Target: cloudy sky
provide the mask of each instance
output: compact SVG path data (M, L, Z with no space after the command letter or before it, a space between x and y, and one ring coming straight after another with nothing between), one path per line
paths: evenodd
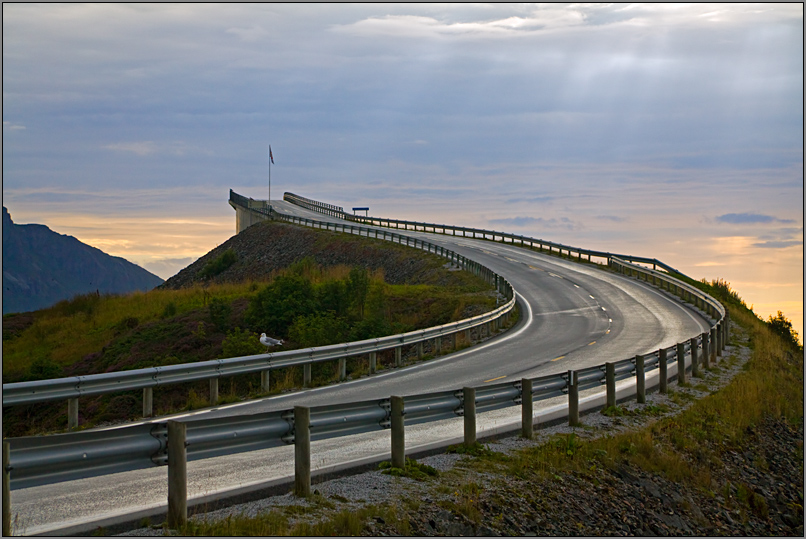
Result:
M228 189L259 199L268 196L267 145L273 149L272 197L287 191L349 207L369 205L370 214L504 230L584 247L656 257L696 278L724 278L763 316L781 309L803 329L803 12L801 4L717 5L423 5L3 4L3 202L16 223L42 223L167 277L234 234L234 211L227 205Z

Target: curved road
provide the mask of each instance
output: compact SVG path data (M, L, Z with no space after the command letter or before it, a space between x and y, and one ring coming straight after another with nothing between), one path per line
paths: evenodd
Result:
M579 264L513 246L481 240L409 231L398 231L447 247L487 266L513 283L521 309L521 321L512 329L480 345L405 368L382 371L376 375L329 386L173 416L178 417L208 417L286 409L299 405L313 406L429 392L537 376L614 361L664 348L708 330L708 320L649 285L583 264ZM138 511L152 512L167 501L167 469L163 467L21 490L12 491L12 511L23 518L20 531L27 534L61 530L63 534L89 528L84 523L107 524ZM248 490L263 481L293 476L293 452L290 447L205 460L189 463L189 497L197 497L240 488ZM313 444L314 469L388 455L388 432L332 439ZM407 447L460 436L461 422L452 420L407 429ZM325 221L340 221L281 201L272 202L280 212ZM487 420L499 426L521 412L508 409ZM485 421L480 417L480 430Z

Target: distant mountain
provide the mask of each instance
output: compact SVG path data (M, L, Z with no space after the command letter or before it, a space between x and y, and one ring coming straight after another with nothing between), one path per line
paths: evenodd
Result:
M3 313L32 311L48 307L61 300L68 299L78 294L98 291L102 293L126 293L138 290L147 291L161 284L163 279L122 258L109 255L72 237L51 231L47 226L37 224L15 225L7 209L3 206L2 240L3 291L2 295Z

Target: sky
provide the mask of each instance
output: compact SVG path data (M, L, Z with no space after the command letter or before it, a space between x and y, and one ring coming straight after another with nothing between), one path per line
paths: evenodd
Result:
M166 279L236 233L234 212L227 202L229 189L257 199L268 198L268 144L272 146L271 197L280 199L285 191L346 207L369 206L371 215L507 231L586 248L655 257L694 278L725 279L763 318L782 310L803 336L803 8L801 4L553 4L547 5L335 4L8 4L3 4L3 202L16 223L39 223L138 264Z

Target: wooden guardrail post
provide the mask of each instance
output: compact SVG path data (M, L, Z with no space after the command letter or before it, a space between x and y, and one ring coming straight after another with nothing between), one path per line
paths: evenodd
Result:
M10 479L10 443L3 441L2 446L2 534L5 538L11 536L11 502Z
M148 418L152 417L153 413L153 387L148 387L143 389L143 418Z
M311 491L311 460L310 437L310 408L302 406L294 406L294 444L295 472L294 495L301 497L306 497L310 495Z
M405 436L404 413L404 398L397 396L390 397L391 405L391 463L392 467L403 469L405 466Z
M369 355L369 373L371 374L375 374L377 370L377 352L370 352Z
M606 370L606 408L616 407L616 398L615 375L615 365L612 361L605 364Z
M678 343L676 346L676 350L678 366L678 384L686 384L686 371L685 354L684 343Z
M715 365L717 362L717 350L716 327L712 327L710 331L709 346L709 351L711 355L711 360Z
M169 527L175 529L184 526L187 522L187 460L186 437L186 424L175 421L168 421L167 425L168 435L167 441L168 457L168 509L167 522Z
M311 383L311 363L306 363L303 367L303 387L309 387Z
M638 404L643 404L646 402L645 379L645 361L643 356L639 354L635 356L636 374L636 394Z
M267 394L270 390L270 375L271 371L268 369L261 371L261 391Z
M658 350L659 358L659 392L663 394L667 393L668 381L668 375L667 350L664 348Z
M530 440L533 436L533 405L532 384L532 380L524 377L521 381L521 393L522 415L522 437Z
M211 406L215 406L218 401L219 391L219 382L218 378L213 378L209 380L210 396L209 398Z
M579 400L578 377L576 371L570 370L568 372L568 394L569 426L579 426Z
M710 354L708 349L709 347L709 332L705 332L701 334L702 352L702 358L703 364L706 369L710 369Z
M68 399L68 429L72 430L78 427L78 413L79 409L78 404L78 397Z
M470 447L476 443L476 417L475 394L475 388L469 387L464 387L463 390L464 439L464 445Z
M692 370L692 378L696 377L700 377L699 367L699 363L697 351L697 338L695 337L690 339L689 343L690 345L691 364Z

